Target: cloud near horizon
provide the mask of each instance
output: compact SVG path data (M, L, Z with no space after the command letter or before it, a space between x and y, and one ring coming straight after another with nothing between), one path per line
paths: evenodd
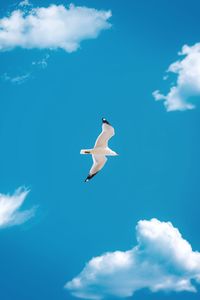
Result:
M200 96L200 42L190 47L190 46L186 45L183 46L181 52L177 53L180 55L185 57L184 58L173 63L169 67L167 71L169 74L169 72L177 74L176 84L171 87L167 95L163 95L159 90L154 91L153 95L156 101L163 100L167 111L173 111L180 110L178 111L190 110L195 108L195 104L190 102L190 98Z
M35 207L32 208L28 210L25 210L21 211L20 209L26 199L27 196L30 191L24 188L20 187L15 191L13 195L6 194L0 194L0 228L21 224L25 222L29 219L33 217L35 213Z
M108 29L112 26L108 21L111 16L111 11L98 10L91 8L75 6L71 3L67 9L64 5L57 5L53 4L48 7L31 8L25 11L22 4L19 9L15 10L8 16L0 19L0 51L6 51L18 47L26 49L38 48L39 49L49 49L54 50L59 48L64 50L69 53L75 51L79 48L82 41L86 39L93 39L97 37L102 30ZM20 3L28 3L24 1Z
M69 290L73 296L85 299L102 299L110 296L117 297L130 297L138 290L146 288L153 292L162 291L174 291L179 292L183 291L196 292L194 281L200 283L200 252L193 251L190 244L182 237L179 231L169 222L161 222L156 219L151 219L150 221L144 220L139 221L136 227L136 232L138 244L130 250L126 251L121 251L109 252L97 257L92 258L86 265L80 274L65 285L65 288Z

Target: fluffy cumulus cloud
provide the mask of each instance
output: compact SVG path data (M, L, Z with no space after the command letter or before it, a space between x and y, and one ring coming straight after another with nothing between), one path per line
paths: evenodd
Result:
M181 235L178 229L174 228L170 222L161 222L155 218L149 221L145 220L139 221L136 227L138 245L130 250L124 252L122 251L110 252L94 258L88 262L80 274L71 281L65 284L65 288L69 290L76 297L87 299L102 299L109 296L118 297L127 297L131 296L139 289L147 288L153 292L160 291L174 291L179 292L184 291L195 292L194 280L200 283L200 252L193 251L190 245Z
M26 198L29 192L29 190L22 188L18 188L13 195L9 195L0 194L0 228L9 226L22 224L32 217L34 216L35 212L35 208L34 208L27 210L20 210L20 209Z
M200 42L190 47L191 46L183 45L181 53L180 51L178 55L184 56L182 59L175 62L170 65L167 72L171 72L177 74L176 84L171 87L167 95L163 95L159 90L154 91L153 94L155 100L164 100L164 104L168 112L169 111L173 111L177 110L181 111L185 110L192 109L196 106L190 102L191 97L200 97Z
M111 25L108 21L111 16L111 12L84 7L73 6L72 4L67 8L62 5L52 5L48 7L42 7L26 9L22 8L30 2L26 1L22 1L19 9L15 10L8 16L0 19L0 50L4 51L12 49L16 47L20 47L28 49L34 48L45 49L45 48L52 49L56 49L61 48L68 52L76 51L79 47L81 42L86 39L96 38L102 30L108 29Z

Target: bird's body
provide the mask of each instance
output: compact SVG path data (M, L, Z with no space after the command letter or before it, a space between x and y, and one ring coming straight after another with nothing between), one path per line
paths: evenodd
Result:
M93 177L102 169L105 164L107 160L106 156L116 156L118 155L115 151L111 150L108 146L108 140L115 134L114 129L107 120L103 118L102 121L102 131L98 138L97 139L94 148L90 149L82 149L80 153L81 154L88 154L92 155L93 160L93 164L91 169L90 170L89 174L85 180L86 181L88 181Z
M116 156L117 154L117 153L113 151L109 148L107 147L105 148L101 147L98 147L90 149L85 149L81 150L81 154L85 154L100 155L112 156Z

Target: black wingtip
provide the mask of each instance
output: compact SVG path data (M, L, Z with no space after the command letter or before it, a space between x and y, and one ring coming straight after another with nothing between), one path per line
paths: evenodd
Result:
M106 124L111 125L105 118L102 118L102 122Z
M91 175L89 174L85 180L83 181L86 182L87 182L95 176L98 172L95 173Z

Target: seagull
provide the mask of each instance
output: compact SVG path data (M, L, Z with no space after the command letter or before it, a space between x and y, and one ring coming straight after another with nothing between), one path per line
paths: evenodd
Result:
M114 129L108 121L104 118L102 118L102 131L101 133L98 137L96 141L93 149L82 149L79 154L92 154L93 164L89 172L89 174L85 180L85 182L87 182L92 178L102 169L105 164L107 160L107 156L116 156L118 155L115 151L111 150L108 146L108 142L111 137L114 136L115 132Z

